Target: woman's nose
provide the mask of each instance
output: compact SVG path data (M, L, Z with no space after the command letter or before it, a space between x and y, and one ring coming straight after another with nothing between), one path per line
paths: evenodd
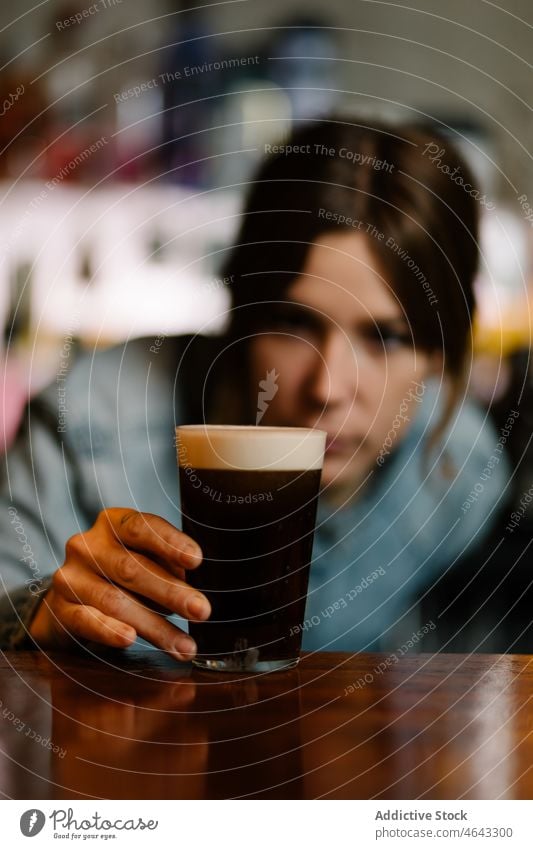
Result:
M356 389L358 377L358 367L354 349L349 340L342 331L336 329L326 334L321 345L317 348L308 382L308 390L315 403L325 406L339 405L346 402L352 403Z

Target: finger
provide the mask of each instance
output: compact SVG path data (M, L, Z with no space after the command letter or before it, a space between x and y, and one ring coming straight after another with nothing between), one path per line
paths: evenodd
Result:
M159 565L163 568L181 581L186 582L186 575L190 568L186 569L176 564L170 566L161 558L157 556L154 552L149 552L151 553L147 554L153 562ZM142 553L147 553L145 552L139 552Z
M137 636L134 628L115 618L107 615L93 606L69 602L59 596L54 611L58 625L70 639L79 638L118 648L124 648L132 644Z
M164 618L149 610L136 598L126 590L110 582L90 571L78 568L69 570L64 568L57 571L54 577L54 585L67 601L82 602L78 606L91 606L110 617L130 626L142 637L180 661L192 659L196 653L196 645L190 636Z
M160 615L167 617L172 615L173 611L158 604L145 596L142 596L136 593L132 593L138 596L138 600L151 610Z
M159 516L134 510L128 511L114 508L105 512L116 535L127 547L157 557L158 561L173 570L181 567L187 569L196 568L202 560L202 553L199 545L190 537Z
M169 572L142 554L125 549L117 549L107 552L104 572L104 577L134 593L150 600L150 607L153 603L164 609L176 613L185 618L200 621L207 619L211 613L211 607L207 598L196 589L172 576Z

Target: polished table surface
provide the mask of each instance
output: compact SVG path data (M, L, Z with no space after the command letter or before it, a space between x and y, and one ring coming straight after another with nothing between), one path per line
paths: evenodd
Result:
M158 651L91 654L0 653L0 790L4 798L206 799L210 798L491 799L533 798L533 657L522 655L391 655L323 653L304 655L298 669L258 676L202 672L174 662Z

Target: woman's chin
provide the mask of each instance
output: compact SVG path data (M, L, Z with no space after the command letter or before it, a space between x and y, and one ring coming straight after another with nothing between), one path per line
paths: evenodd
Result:
M371 472L373 463L366 462L359 451L357 458L340 455L331 455L326 451L321 478L321 488L325 497L341 496L345 498L350 495L358 494L367 481L372 477Z

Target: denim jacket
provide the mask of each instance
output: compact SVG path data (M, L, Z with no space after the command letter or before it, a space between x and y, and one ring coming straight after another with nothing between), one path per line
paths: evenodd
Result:
M89 528L103 506L130 507L159 515L180 527L180 506L174 442L175 424L201 420L201 411L193 402L193 386L202 379L193 363L177 371L176 366L187 336L154 343L144 338L91 355L77 355L67 376L59 372L55 381L29 404L17 440L5 459L0 495L0 648L28 646L27 628L54 571L63 563L66 539ZM338 508L320 497L302 647L308 650L392 650L408 639L415 650L424 649L423 638L436 624L419 621L418 600L449 565L488 533L510 474L497 434L474 403L464 402L429 458L424 449L432 425L440 415L441 403L436 385L429 385L409 410L416 413L405 437L379 458L360 499Z

